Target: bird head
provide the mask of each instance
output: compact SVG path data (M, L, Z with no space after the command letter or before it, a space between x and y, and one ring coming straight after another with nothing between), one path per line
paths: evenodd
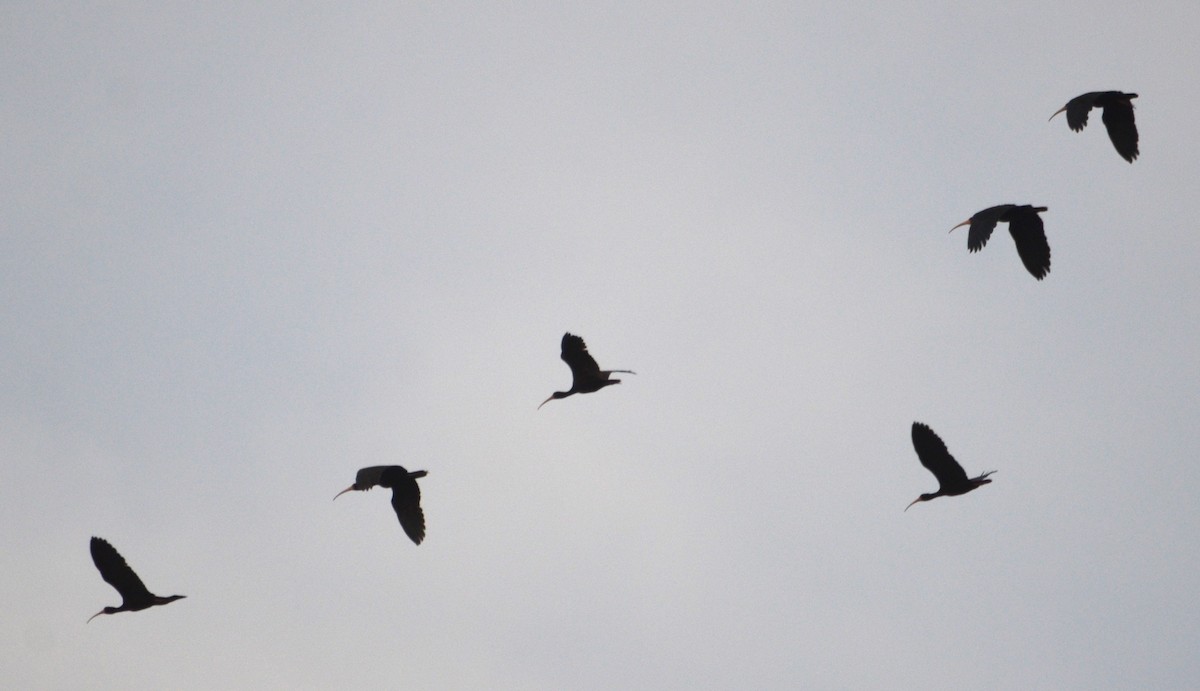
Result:
M917 503L930 500L938 495L931 493L923 493L906 507L905 511L913 505Z
M569 394L566 392L555 392L539 405L538 410L548 402L555 399L560 399L565 397Z
M333 499L335 500L343 494L350 491L362 491L370 488L368 487L364 488L360 487L356 483L339 492Z
M113 614L119 611L119 609L115 607L108 606L103 608L103 609L90 617L85 623L90 623L91 620L102 614Z

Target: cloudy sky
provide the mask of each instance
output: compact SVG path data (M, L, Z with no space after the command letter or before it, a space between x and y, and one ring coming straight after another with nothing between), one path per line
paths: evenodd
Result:
M9 688L572 688L1184 688L1200 677L1200 509L1198 234L1200 5L1020 2L985 10L956 3L463 4L347 3L0 5L0 486L1 686ZM1054 264L1041 283L1025 272L1003 225L978 255L950 228L980 209L1005 202L1041 204ZM1142 156L1130 166L1113 151L1098 116L1078 135L1049 115L1080 92L1134 90ZM417 548L401 532L383 489L331 499L365 465L421 468L428 539ZM918 462L908 434L914 419L933 426L968 472L999 471L979 492L903 508L938 483ZM98 577L87 550L92 534L109 539L155 593L189 596L168 606L84 621L120 596ZM582 335L601 365L638 371L600 393L536 405L571 382L558 345L566 330Z

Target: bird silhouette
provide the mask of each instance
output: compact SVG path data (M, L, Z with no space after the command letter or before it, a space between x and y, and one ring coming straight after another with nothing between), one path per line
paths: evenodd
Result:
M987 477L996 471L988 471L974 478L968 478L964 470L949 452L944 443L931 428L921 422L914 422L912 426L912 439L914 447L922 465L932 472L939 482L939 491L932 493L924 493L906 507L905 511L916 503L930 500L942 496L955 496L967 493L981 486L993 482Z
M121 607L105 607L87 620L89 621L102 614L114 614L118 612L143 610L156 605L164 605L185 597L184 595L158 596L150 593L136 573L129 567L123 557L105 540L93 536L90 541L90 551L94 563L104 580L117 590L123 600Z
M410 472L401 466L374 466L360 469L357 474L355 483L337 494L334 499L349 491L366 491L375 486L379 486L392 489L392 505L404 531L415 544L419 545L425 537L425 519L420 503L421 493L416 480L427 475L425 469Z
M561 344L561 357L571 369L573 380L571 388L566 391L555 392L538 406L538 410L551 400L564 398L577 393L591 393L611 385L620 383L622 380L609 378L614 373L623 373L636 374L629 370L601 370L596 362L588 352L586 344L581 337L565 332Z
M1067 122L1071 130L1078 132L1084 129L1088 121L1089 111L1094 107L1102 107L1102 118L1110 139L1120 156L1131 163L1138 157L1138 133L1135 122L1132 99L1139 97L1136 93L1125 93L1118 91L1106 91L1085 93L1070 100L1065 106L1054 113L1050 119L1065 111Z
M1003 221L1009 223L1009 231L1015 243L1019 255L1026 269L1040 282L1050 271L1050 250L1039 213L1047 211L1047 207L1036 207L1027 205L1003 204L979 211L967 220L955 226L951 231L965 225L969 225L968 240L968 250L973 253L978 251L986 245L997 223Z

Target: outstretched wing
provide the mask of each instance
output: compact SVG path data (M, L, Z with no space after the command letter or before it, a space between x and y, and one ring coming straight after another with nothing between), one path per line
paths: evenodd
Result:
M379 485L384 472L396 466L374 466L360 469L356 475L355 487L364 490Z
M598 377L600 371L599 366L588 352L586 344L582 338L570 333L565 333L562 340L561 349L561 357L571 369L575 379Z
M1047 275L1050 269L1050 250L1044 230L1044 225L1037 211L1032 207L1016 207L1009 215L1009 230L1014 240L1019 255L1024 265L1031 274L1040 281Z
M1132 103L1128 100L1117 100L1103 107L1102 118L1110 139L1118 152L1125 160L1132 163L1138 156L1138 134L1135 123Z
M923 423L914 422L912 426L912 439L914 447L922 465L935 475L942 489L946 489L967 484L966 473L949 452L944 443L932 429Z
M1093 106L1095 100L1101 92L1089 92L1076 97L1070 100L1065 107L1067 121L1071 130L1077 132L1082 130L1087 125L1089 113Z
M415 479L406 477L401 481L397 482L393 488L392 504L403 530L414 543L419 545L423 541L425 534L425 519L420 504L420 489Z
M93 561L104 580L114 587L126 602L149 599L151 595L138 576L127 564L123 557L105 540L92 536L90 543L90 550Z
M968 248L970 252L977 252L986 245L997 223L1002 215L1014 206L1011 203L988 208L978 212L971 217L968 236Z

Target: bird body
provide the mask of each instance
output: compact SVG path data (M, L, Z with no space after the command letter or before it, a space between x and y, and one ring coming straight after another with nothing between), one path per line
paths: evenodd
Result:
M415 480L427 476L427 471L423 470L409 472L401 466L374 466L360 469L357 474L355 483L349 487L335 495L334 499L349 491L365 491L377 486L392 489L392 506L404 531L413 542L418 545L423 541L425 534L425 520L420 503L420 488Z
M610 378L613 373L635 373L629 370L601 370L595 360L588 352L586 344L582 338L568 332L564 334L561 344L561 357L571 369L573 380L571 388L567 391L555 392L538 406L539 410L549 400L560 399L578 393L593 393L609 385L619 384L622 380Z
M164 605L179 599L184 599L184 595L158 596L150 593L136 573L129 567L124 559L106 540L92 536L90 543L90 550L93 561L103 579L111 585L122 596L123 602L120 607L106 607L90 618L88 622L101 614L112 614L125 611L140 611L156 605Z
M912 426L912 439L914 447L922 465L935 475L940 484L938 492L922 494L908 506L905 510L914 504L942 496L956 496L964 494L993 481L987 477L996 471L988 471L974 478L968 478L964 470L948 451L944 443L931 428L921 422L914 422Z
M1132 99L1139 97L1136 93L1126 93L1119 91L1088 92L1074 98L1051 116L1051 120L1058 114L1064 112L1070 129L1077 132L1083 130L1087 123L1090 110L1094 107L1102 107L1102 118L1110 139L1118 153L1131 164L1138 156L1138 133L1136 128Z
M1002 204L979 211L970 218L950 230L969 224L968 239L968 250L974 254L985 246L998 222L1007 222L1021 260L1028 271L1040 281L1047 275L1050 269L1050 250L1039 212L1048 211L1048 207L1036 207L1028 205Z

